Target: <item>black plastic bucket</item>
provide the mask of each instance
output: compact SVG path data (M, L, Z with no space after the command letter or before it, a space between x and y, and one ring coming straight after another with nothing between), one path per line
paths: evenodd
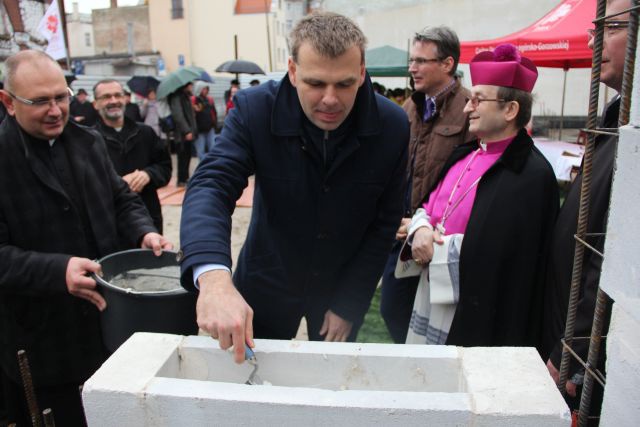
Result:
M163 291L136 291L115 286L109 282L117 275L139 269L156 269L178 265L175 252L165 251L157 258L150 249L135 249L115 253L98 260L102 267L103 277L93 276L99 285L99 289L107 303L107 307L101 314L103 341L108 350L113 352L135 332L150 332L186 335L196 335L198 331L196 320L196 294L188 292L180 286L177 278L175 289Z

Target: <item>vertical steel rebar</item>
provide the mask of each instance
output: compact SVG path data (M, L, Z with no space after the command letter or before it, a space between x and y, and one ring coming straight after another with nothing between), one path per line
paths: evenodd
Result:
M587 365L593 368L597 367L600 347L601 343L603 326L606 309L606 294L600 289L598 289L593 324L591 332L590 342L587 361ZM593 376L587 371L585 371L584 382L581 397L578 418L578 427L586 427L588 422L592 392L594 383Z
M42 411L44 422L45 427L55 427L55 422L52 410L49 407Z
M576 235L584 240L586 235L591 187L591 177L592 159L595 146L595 134L588 132L583 161L581 193L580 197L577 230ZM593 44L593 53L587 129L594 130L597 125L598 102L604 31L603 23L600 19L596 25L596 29ZM567 345L571 347L573 342L577 309L583 265L584 247L580 242L576 240L568 308L564 338ZM567 383L570 361L570 354L563 346L558 387L562 395L566 394L565 384ZM599 19L605 16L606 6L606 0L598 0L595 16Z
M633 10L630 11L628 32L627 37L627 45L625 55L625 62L622 85L620 96L621 100L618 127L626 125L629 121L629 113L631 101L631 96L633 88L633 77L635 65L635 56L637 44L638 24L638 8L639 0L631 0L630 4ZM607 308L606 303L606 295L599 287L597 295L593 324L591 333L587 364L593 368L597 367L601 345L602 331ZM578 417L578 427L587 427L591 403L592 392L594 384L594 377L586 370L585 375Z
M32 425L35 427L41 427L42 425L40 415L34 389L29 365L25 350L19 350L17 353L19 368L25 393L25 397L27 402L31 418Z

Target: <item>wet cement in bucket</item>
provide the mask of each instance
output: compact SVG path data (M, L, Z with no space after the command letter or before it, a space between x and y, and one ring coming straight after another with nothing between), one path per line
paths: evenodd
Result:
M166 266L166 267L147 269L137 269L124 272L114 276L109 282L113 286L120 288L126 291L131 291L143 293L148 292L156 292L169 291L181 289L180 280L180 266Z

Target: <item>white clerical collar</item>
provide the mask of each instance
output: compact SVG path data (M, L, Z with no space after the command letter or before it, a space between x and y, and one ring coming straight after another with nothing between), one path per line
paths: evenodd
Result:
M52 147L54 145L55 141L55 139L50 139L49 142L50 147Z

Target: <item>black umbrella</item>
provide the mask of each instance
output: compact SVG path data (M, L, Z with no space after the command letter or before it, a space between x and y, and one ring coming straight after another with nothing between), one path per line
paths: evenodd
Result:
M224 63L217 67L215 71L218 72L225 72L239 74L265 74L265 72L256 64L252 62L243 60L231 60Z
M146 76L134 76L127 81L127 86L135 93L141 95L145 97L149 95L150 89L156 91L159 84L160 84L160 80L159 80L153 76L148 75Z

